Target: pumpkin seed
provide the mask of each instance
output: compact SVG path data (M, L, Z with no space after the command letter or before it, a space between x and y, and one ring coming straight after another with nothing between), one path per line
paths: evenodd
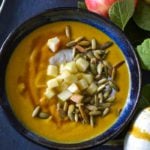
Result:
M39 113L41 109L41 107L40 106L36 106L34 110L33 111L32 116L33 118L37 116Z
M98 97L95 93L94 98L94 100L95 106L98 106L99 102Z
M74 118L75 122L78 122L79 118L78 113L75 113Z
M99 74L95 76L95 79L98 80L101 78L101 75Z
M107 66L104 66L103 68L105 77L109 77L107 76L109 75Z
M65 102L63 108L63 109L66 113L68 109L68 104L69 103Z
M114 81L109 81L109 85L114 89L117 91L119 91L119 88Z
M111 103L115 101L115 96L113 96L109 97L106 101L106 102L110 102Z
M112 80L114 80L116 76L116 69L117 68L113 67L111 75Z
M85 105L82 103L76 103L76 105L77 107Z
M91 46L86 48L85 47L85 51L89 51L93 49L92 48Z
M87 105L86 108L91 111L96 111L97 109L97 107L93 105Z
M79 36L81 37L77 37L74 41L77 43L84 39L84 36Z
M77 45L75 46L76 50L77 50L82 53L87 51L84 50L86 49L80 46L81 45Z
M107 56L110 51L109 50L105 50L105 58Z
M104 50L108 48L113 45L113 42L109 41L105 43L101 45L100 44L100 49Z
M65 32L66 36L70 41L71 38L71 31L70 26L67 25L65 28Z
M90 64L90 69L91 71L94 75L97 74L96 65L91 63Z
M109 87L105 92L103 96L105 100L106 99L107 99L111 93L112 89Z
M115 68L117 68L124 64L126 62L123 60L119 62L112 66Z
M99 99L99 102L100 104L103 103L103 99Z
M69 104L68 111L68 116L70 120L74 121L74 114L73 113L75 109L75 107L72 103L70 106Z
M102 57L103 60L106 59L107 56L109 52L109 50L105 50L105 52Z
M106 84L103 84L101 85L97 88L97 92L101 92L106 86Z
M103 111L104 111L105 107L106 109L107 107L100 106L99 105L98 110Z
M101 93L98 94L99 103L103 103L103 94Z
M91 58L90 62L93 64L96 64L97 60L96 58Z
M86 40L82 40L84 41L80 41L78 44L81 46L86 47L90 45L90 42Z
M76 53L76 49L77 48L73 47L72 52L72 57L75 58Z
M90 51L86 54L89 59L95 58L94 57L94 56L92 52Z
M110 69L112 69L112 66L108 61L104 60L103 61L104 66L106 66Z
M44 112L40 112L38 115L39 118L43 119L47 119L49 116L50 115Z
M100 76L102 72L103 71L103 67L104 67L102 63L99 63L97 66L97 72Z
M103 114L100 112L102 111L97 111L99 110L95 111L91 111L90 110L89 115L95 116Z
M106 54L105 53L106 50L96 49L95 52L96 50L99 54L100 55Z
M94 126L94 116L92 114L90 117L90 124L93 128Z
M110 111L110 108L106 107L108 108L104 108L106 109L104 110L102 116L106 116Z
M109 97L110 93L109 91L105 91L104 95L104 99L107 99Z
M72 47L76 45L76 42L75 41L71 41L67 43L66 46L68 47Z
M102 78L102 79L98 81L99 86L100 85L106 83L108 80L106 78Z
M95 57L96 58L100 60L101 58L100 53L101 52L96 50L92 52L94 53L93 54Z
M106 108L111 106L113 104L106 102L108 103L101 103L99 107Z
M83 119L85 123L89 123L88 117L87 116L85 112L84 111L82 106L79 106L79 110Z
M91 46L93 51L94 50L96 49L96 44L97 46L96 41L97 40L93 38L91 41Z

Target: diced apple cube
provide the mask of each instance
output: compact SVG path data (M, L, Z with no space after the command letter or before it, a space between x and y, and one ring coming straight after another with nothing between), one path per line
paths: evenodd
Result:
M56 88L57 90L57 91L61 92L67 89L69 85L67 83L63 82Z
M66 90L62 91L62 92L58 94L58 98L63 101L65 101L69 99L71 97L72 93L68 90Z
M78 81L78 85L81 91L82 90L87 89L88 88L88 84L86 80L84 79L82 79Z
M80 91L78 87L75 83L72 83L68 88L69 91L73 93L78 93Z
M83 76L84 80L85 78L89 85L90 84L93 82L93 75L89 74L84 74Z
M58 67L54 65L48 65L47 72L48 77L49 76L56 77L58 74Z
M55 96L55 92L51 89L47 88L44 94L48 99L50 99Z
M64 72L65 69L66 71L65 64L63 63L61 64L60 64L59 68L59 72L62 73Z
M63 79L67 78L72 74L68 71L66 70L62 72L61 77Z
M58 82L56 78L50 80L48 80L47 83L48 88L51 89L59 86Z
M55 52L59 49L60 45L60 39L57 37L53 37L55 38L48 39L47 44L47 45L52 52Z
M97 90L97 85L94 83L93 83L88 87L87 92L91 95L93 95Z
M85 73L78 73L76 74L78 79L82 79L84 74Z
M83 96L79 94L73 94L70 98L73 102L77 103L81 103L81 102L83 98Z
M89 62L83 58L79 58L78 60L77 58L76 64L79 71L85 72L87 69L89 65Z
M65 78L64 77L64 82L69 83L67 84L71 84L77 82L77 76L72 74L70 75Z
M73 61L66 63L66 64L65 68L72 73L77 73L78 69L77 71L77 67L75 61Z
M60 75L59 74L56 78L59 84L61 84L63 80L62 76Z

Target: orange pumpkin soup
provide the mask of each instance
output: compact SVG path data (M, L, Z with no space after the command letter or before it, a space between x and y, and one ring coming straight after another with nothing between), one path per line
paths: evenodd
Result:
M120 90L116 94L116 98L110 110L109 114L104 117L102 116L96 119L96 124L93 128L88 124L72 121L62 121L57 111L57 100L56 95L49 100L42 98L42 96L46 89L45 85L49 78L46 74L48 65L49 65L49 60L55 53L52 52L47 45L48 38L49 39L57 36L61 42L60 50L65 48L65 44L67 43L68 39L65 35L64 30L66 26L70 26L72 31L71 33L72 39L76 39L78 37L83 36L90 40L90 39L95 38L98 43L104 43L107 41L112 41L107 35L93 27L86 24L77 22L69 21L64 21L62 22L58 22L45 25L36 29L24 38L18 45L14 51L11 57L7 68L6 79L6 89L8 98L12 108L15 114L18 119L26 128L35 133L49 140L54 141L60 143L76 143L88 140L104 132L117 120L118 116L118 109L122 109L126 101L128 95L129 85L129 74L127 64L125 63L117 69L117 74L115 78L115 81ZM108 47L109 53L106 59L112 64L115 64L125 59L123 55L118 46L114 43L109 49ZM33 117L33 109L38 105L40 105L40 108L43 112L52 114L52 116L45 119L41 119L37 117Z

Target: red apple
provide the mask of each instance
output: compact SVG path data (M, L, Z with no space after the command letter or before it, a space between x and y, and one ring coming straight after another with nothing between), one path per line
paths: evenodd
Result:
M118 0L85 0L85 4L86 4L88 10L96 13L101 15L105 17L108 17L108 11L110 7L111 7L113 3L117 1ZM135 5L136 5L138 0L135 0Z

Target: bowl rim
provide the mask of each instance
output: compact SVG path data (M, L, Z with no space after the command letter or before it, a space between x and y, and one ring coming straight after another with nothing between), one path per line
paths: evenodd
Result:
M7 118L12 126L22 135L34 142L50 148L62 149L78 149L89 148L103 143L111 139L120 133L127 124L131 119L135 111L136 106L138 102L139 97L141 88L141 72L140 67L137 56L136 55L132 46L127 38L121 30L109 20L105 18L94 13L89 12L89 11L77 8L71 7L64 7L62 8L57 8L49 9L38 14L30 18L25 21L11 32L7 37L2 46L0 50L0 64L4 64L2 62L3 58L6 54L5 52L8 48L14 36L20 32L22 28L34 20L44 16L44 15L52 13L58 13L62 11L66 11L64 12L71 11L77 12L75 13L80 13L86 16L87 15L97 18L97 20L100 20L106 24L110 25L117 33L123 37L128 47L131 51L134 58L134 61L137 68L138 79L137 78L136 82L138 81L138 86L136 97L134 101L135 102L132 106L132 109L129 113L129 110L123 110L128 112L128 117L127 115L125 119L123 119L124 122L120 124L119 128L114 128L110 133L109 128L105 133L110 137L104 136L106 138L98 138L104 134L102 134L99 136L83 142L79 143L68 144L58 143L44 139L44 138L34 133L26 128L18 121L16 116L12 113L12 110L10 105L7 99L5 91L4 81L1 81L1 78L0 81L2 87L0 87L0 96L2 100L1 105ZM35 29L41 26L46 24L46 23L42 23L42 24L38 26L37 24L35 28L34 27L34 26L30 29L28 33L25 33L26 35ZM0 70L3 70L8 65L0 65ZM115 125L118 120L118 118L114 123L110 128L111 128ZM51 22L47 22L47 25L49 23L53 23ZM86 23L90 25L92 24L85 22ZM125 55L124 53L124 57L127 59ZM80 21L78 20L73 20L76 21ZM120 47L121 51L123 50ZM68 20L66 19L66 21L70 21ZM24 37L26 36L20 35ZM130 68L129 71L131 71ZM128 65L128 60L127 63ZM5 72L4 75L5 77Z

